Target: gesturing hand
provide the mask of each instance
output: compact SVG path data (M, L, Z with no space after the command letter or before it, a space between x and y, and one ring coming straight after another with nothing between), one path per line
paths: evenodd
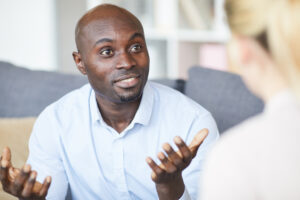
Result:
M0 169L0 178L2 185L4 191L17 197L21 199L40 200L46 199L45 198L51 182L51 177L46 177L43 184L36 181L37 172L32 171L30 165L25 165L22 169L18 169L13 167L11 161L11 151L7 146L3 151L0 161L1 166Z
M203 129L197 133L188 147L179 136L174 137L174 141L179 150L180 151L175 152L171 146L171 145L167 143L163 144L163 148L167 155L167 157L163 152L159 152L157 155L162 164L158 165L149 157L146 158L146 161L152 170L151 178L155 182L158 195L160 199L179 199L182 195L184 191L184 185L182 177L182 171L190 164L192 160L196 155L199 147L202 143L208 134L208 129Z

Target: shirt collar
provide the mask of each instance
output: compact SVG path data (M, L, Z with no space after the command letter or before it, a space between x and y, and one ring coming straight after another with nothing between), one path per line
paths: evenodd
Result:
M154 92L152 87L147 82L144 88L141 101L138 109L133 120L129 126L133 125L136 123L146 125L149 123L151 116L153 108L154 100ZM98 121L100 121L100 123L104 123L104 122L98 107L94 90L92 89L90 96L90 109L92 121L94 123Z
M95 93L93 89L92 89L90 97L90 109L92 121L94 123L98 121L103 122L103 119L99 110L96 99Z
M139 107L131 124L139 123L140 124L146 125L149 123L151 116L153 108L154 100L154 93L153 89L149 84L148 82L147 82L144 88L141 101Z

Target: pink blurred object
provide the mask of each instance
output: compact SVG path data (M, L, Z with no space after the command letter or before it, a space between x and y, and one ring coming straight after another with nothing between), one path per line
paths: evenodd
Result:
M226 48L224 45L216 44L204 44L200 46L199 51L199 65L204 67L211 68L224 71L228 70L228 62L227 57Z

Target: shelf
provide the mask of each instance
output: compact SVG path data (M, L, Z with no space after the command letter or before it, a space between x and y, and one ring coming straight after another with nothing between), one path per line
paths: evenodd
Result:
M184 41L197 42L213 42L224 43L228 41L230 36L229 32L224 31L206 30L179 30L178 33L178 40Z
M90 8L101 3L110 3L118 5L130 11L140 19L144 27L145 35L150 57L150 69L149 78L186 78L188 68L194 65L201 65L203 60L205 60L204 64L210 65L210 63L220 65L214 59L214 51L218 58L222 58L226 55L224 44L229 40L230 36L225 20L223 6L223 0L158 0L87 0L89 9ZM219 63L223 67L212 66L216 68L224 68L225 63ZM207 58L212 58L211 62L206 59L202 59L203 55ZM219 59L223 61L226 59Z
M230 33L228 31L222 30L224 31L206 30L175 30L163 31L152 29L145 29L145 33L146 39L153 40L170 40L170 39L182 41L201 42L213 42L224 43L228 41L230 37Z

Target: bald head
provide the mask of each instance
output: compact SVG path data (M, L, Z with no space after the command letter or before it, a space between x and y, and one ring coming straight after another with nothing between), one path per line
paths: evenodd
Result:
M127 24L131 26L135 26L138 29L143 33L143 28L141 22L131 13L125 9L111 4L102 4L90 10L85 14L81 17L76 26L75 33L75 37L77 49L80 50L82 45L83 40L83 36L86 31L89 31L87 27L92 26L92 22L99 21L104 22L105 26L100 27L100 29L112 25L111 22L116 21L120 21ZM109 21L109 23L105 23L105 21Z

